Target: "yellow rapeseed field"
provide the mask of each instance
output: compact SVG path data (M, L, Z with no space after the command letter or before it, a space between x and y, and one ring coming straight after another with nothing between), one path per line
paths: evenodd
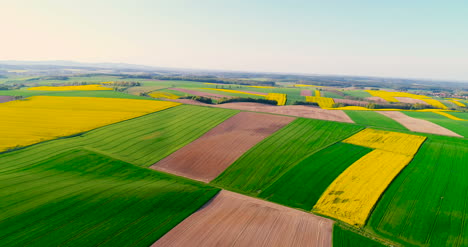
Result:
M426 99L430 97L423 95L419 95L403 92L392 92L376 90L364 90L373 96L379 97L389 102L397 102L399 101L393 97L404 97L418 99Z
M275 100L279 103L276 104L281 106L284 105L285 105L287 97L286 94L276 93L268 93L268 94L265 98L268 100Z
M446 117L453 120L462 121L468 121L468 120L462 119L457 117L445 112L441 111L432 111L435 113Z
M450 100L449 101L457 105L458 106L462 107L466 107L466 105L461 102L457 100L452 100L454 99Z
M375 150L362 157L354 163L335 179L322 195L317 203L314 207L315 212L335 218L350 224L362 227L365 223L369 214L380 196L385 190L394 178L412 159L426 138L427 137L387 131L369 129L365 129L342 142L374 148Z
M92 85L88 85L68 86L44 86L34 87L28 88L28 90L32 90L49 91L72 91L76 90L79 91L88 91L107 90L114 90L111 88L105 87L101 85L97 84L90 84Z
M180 97L176 95L171 93L166 92L162 92L156 91L154 92L152 92L148 94L150 97L155 98L162 98L173 99L177 99Z
M379 149L402 154L410 155L414 155L417 151L419 147L424 141L426 137L415 135L401 133L388 131L369 129L364 129L356 134L344 140L343 142L356 145L363 146L375 149Z
M14 101L0 104L0 152L13 148L25 146L39 142L83 132L106 125L140 116L172 107L180 104L179 103L159 101L126 99L83 97L34 96L24 100Z
M321 97L321 92L319 90L315 90L315 96L317 97Z
M431 105L437 108L444 109L449 109L446 106L439 101L434 99L420 99L422 100L430 105Z
M306 101L309 102L313 102L318 103L318 105L322 108L326 109L327 108L332 108L334 103L334 102L333 98L322 97L312 96L306 96Z
M411 160L412 156L405 155L381 150L374 150L355 162L351 166L338 176L322 195L314 208L315 212L335 218L352 225L363 227L369 214L380 196L395 177Z

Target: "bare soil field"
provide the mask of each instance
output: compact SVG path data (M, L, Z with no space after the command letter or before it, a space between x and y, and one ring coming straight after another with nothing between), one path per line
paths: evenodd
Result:
M181 247L190 246L281 246L332 246L332 220L313 215L308 213L227 191L222 191L199 210L186 219L153 244L152 247L167 246Z
M198 91L186 89L178 88L168 88L168 89L177 91L186 93L197 96L209 97L216 98L232 98L229 96L224 95L220 94L217 94L205 92Z
M312 96L312 91L310 90L301 90L301 91L300 95L303 96Z
M234 103L227 103L214 106L216 107L241 110L270 113L277 114L294 116L308 118L324 120L335 121L341 122L354 123L353 121L347 114L340 110L327 110L309 106L299 105L274 106L265 104L255 103L250 103L236 102Z
M406 115L401 112L395 111L376 111L383 115L391 118L398 122L407 128L411 131L434 134L450 136L463 137L454 132L436 124L426 120L414 118Z
M413 104L418 103L427 105L429 104L424 101L419 99L417 99L406 97L393 97L400 102L406 103L410 103Z
M334 99L335 103L341 103L353 105L359 106L363 106L363 107L367 106L368 102L364 101L353 100L345 99Z
M3 103L15 100L16 99L12 96L0 96L0 103Z
M371 96L373 97L368 97L365 99L370 100L376 102L384 103L388 103L387 101L380 97L376 96Z
M249 112L241 112L220 124L196 140L180 149L154 165L150 168L205 182L208 182L214 179L236 160L252 147L262 140L294 120L295 118L291 117Z

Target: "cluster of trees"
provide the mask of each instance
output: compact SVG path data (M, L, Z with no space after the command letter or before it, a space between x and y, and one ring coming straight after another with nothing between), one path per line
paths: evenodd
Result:
M213 104L213 100L211 98L200 96L183 96L185 97L181 97L181 99L189 99L198 101L204 103L209 104Z
M276 105L279 103L275 100L269 100L261 98L240 97L239 97L236 97L232 98L222 98L216 103L221 104L233 102L249 102L260 103L265 104Z
M295 105L306 105L315 106L319 106L318 103L314 102L298 101L296 101L292 104Z
M111 83L102 83L100 84L107 85L122 87L132 87L141 86L141 84L140 82L130 81L114 81Z
M11 90L20 89L21 87L25 87L25 85L23 84L18 84L14 83L16 84L1 84L0 86L0 90Z

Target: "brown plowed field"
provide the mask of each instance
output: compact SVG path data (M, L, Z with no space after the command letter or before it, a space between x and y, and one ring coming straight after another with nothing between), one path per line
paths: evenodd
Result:
M3 103L15 100L16 99L12 96L0 96L0 103Z
M423 119L419 119L408 116L401 112L395 111L376 111L383 115L391 118L398 122L404 126L411 131L434 134L450 136L463 137L454 132L436 124Z
M410 103L413 104L418 103L427 105L429 104L424 101L419 99L417 99L406 97L393 97L400 102L406 103Z
M303 96L312 96L312 91L310 90L301 90L301 91L300 95Z
M214 107L242 110L260 112L272 113L277 114L294 116L308 118L325 120L343 122L354 123L352 119L346 114L340 110L327 110L309 106L300 105L296 105L276 106L264 104L256 103L251 103L238 102L234 103L229 103L217 105Z
M168 88L168 89L182 92L197 96L209 97L216 98L233 98L231 97L226 95L218 94L211 93L198 91L186 89L178 88Z
M189 178L205 182L209 182L215 178L237 159L260 141L272 134L295 119L291 117L249 112L240 112L211 130L198 139L175 152L151 167L151 168Z
M328 219L268 202L227 191L221 191L215 198L174 228L151 246L156 247L163 247L209 246L238 246L242 247L265 246L276 246L280 247L291 246L332 246L332 229L333 221Z
M376 96L371 96L373 97L368 97L365 99L370 100L375 102L388 103L387 101L380 97Z

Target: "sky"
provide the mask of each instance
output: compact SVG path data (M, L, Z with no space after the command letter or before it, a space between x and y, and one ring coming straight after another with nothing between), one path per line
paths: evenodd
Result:
M340 0L235 0L72 0L0 0L0 60L68 60L84 62L120 62L165 67L267 72L379 76L388 77L420 78L468 81L468 0L437 1L405 0Z

